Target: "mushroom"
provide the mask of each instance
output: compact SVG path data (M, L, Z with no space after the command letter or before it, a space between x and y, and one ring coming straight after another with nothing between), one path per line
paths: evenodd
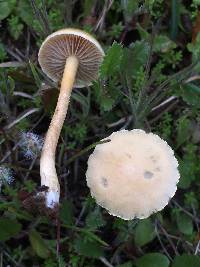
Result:
M81 87L90 86L93 80L97 78L98 74L98 70L103 58L104 53L99 43L89 34L80 30L71 28L67 29L63 29L56 32L47 37L45 41L43 42L39 51L38 58L39 63L44 73L55 82L61 81L61 86L56 108L47 133L43 147L40 162L40 166L41 186L45 186L49 188L45 194L45 203L48 208L54 208L59 203L60 191L60 187L55 166L55 156L56 148L61 130L65 119L68 107L69 101L73 86L76 87Z
M173 151L168 144L157 135L143 131L144 130L135 129L130 131L124 130L112 133L107 139L111 141L97 145L92 155L90 155L88 162L88 168L86 173L87 183L92 195L98 204L108 210L111 215L117 216L126 220L130 220L136 218L146 218L155 212L163 209L174 195L176 191L179 178L178 164Z

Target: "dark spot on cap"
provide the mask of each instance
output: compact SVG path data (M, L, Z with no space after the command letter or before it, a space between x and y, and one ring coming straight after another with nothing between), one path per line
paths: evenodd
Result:
M132 158L131 154L127 153L126 152L126 156L131 159Z
M153 160L151 161L155 163L157 160L155 156L153 155L151 157L150 155L150 159Z
M147 179L151 179L152 178L154 174L153 173L149 171L145 171L144 174L144 178Z
M103 177L101 177L101 180L102 184L105 188L108 187L108 182L107 178Z

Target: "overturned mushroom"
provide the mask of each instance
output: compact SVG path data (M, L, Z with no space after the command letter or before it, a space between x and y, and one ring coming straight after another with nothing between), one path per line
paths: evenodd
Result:
M65 119L68 107L70 97L73 86L78 87L82 87L91 85L91 82L97 78L99 66L103 60L104 53L99 43L89 34L80 30L70 28L57 31L46 38L41 47L39 52L38 59L43 72L54 81L61 81L61 86L56 108L46 136L40 161L40 165L41 185L48 187L48 191L45 194L46 202L46 206L53 209L59 202L60 188L55 166L55 152L61 129Z
M91 191L92 196L95 198L98 204L107 209L110 214L120 217L126 220L137 218L146 218L156 211L163 209L174 195L176 191L176 185L179 179L178 164L173 151L166 142L156 135L151 133L146 133L142 130L135 129L131 131L123 130L114 133L109 136L110 142L97 145L93 153L89 158L88 163L88 167L86 175L87 179L87 183Z

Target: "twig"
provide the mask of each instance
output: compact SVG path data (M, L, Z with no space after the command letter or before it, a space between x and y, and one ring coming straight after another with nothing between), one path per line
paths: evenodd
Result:
M33 131L40 123L44 118L45 116L45 112L37 121L31 128L30 131Z
M196 209L195 209L194 205L191 205L192 207L193 214L195 219L195 223L197 228L198 233L200 229L199 230L199 225L196 219L197 215Z
M200 240L199 240L196 247L194 254L194 255L198 255L198 254L200 250Z
M23 119L32 114L39 111L41 109L37 108L33 108L28 110L24 113L22 114L21 114L12 122L6 126L5 125L4 130L8 130L12 128L12 127L18 123Z
M115 122L105 125L109 128L115 127L125 122L131 117L133 116L131 115L127 117L124 117Z
M7 47L5 47L6 52L10 55L14 57L18 62L23 62L22 58L10 49Z
M37 155L32 161L29 167L29 169L28 169L25 177L24 180L27 180L28 177L37 159Z
M15 96L19 96L33 100L34 100L34 97L26 93L18 91L14 91L13 94Z
M115 267L107 261L106 258L102 257L99 257L99 260L103 263L104 263L105 266L110 267Z
M200 75L195 75L193 76L188 78L184 83L189 83L195 80L199 80L200 79Z
M187 210L184 208L174 200L171 201L171 202L178 207L186 214L194 220L196 220L199 224L200 222L200 218L199 218L196 216L195 216Z
M12 152L14 152L20 143L20 141L16 144L15 145L11 150L6 153L4 157L0 160L0 163L4 163L5 160L10 156Z
M169 103L178 98L176 97L178 96L173 96L169 97L169 98L165 100L161 103L153 108L152 109L151 111L155 111L160 108Z
M20 57L21 55L21 57L24 61L26 58L26 56L17 48L15 48L15 50Z
M106 125L108 128L112 128L117 126L126 122L128 123L132 118L132 115L128 115L130 116L124 117L122 118L117 121ZM168 98L158 105L152 108L151 112L154 112L160 108L164 107L165 105L170 103L175 100L178 99L176 96L172 96ZM167 111L166 109L162 112L166 112ZM170 106L170 110L172 107L173 106Z
M107 11L108 12L112 5L114 1L115 0L105 0L105 3L101 14L94 30L96 32L97 30L102 31L102 29L105 19Z
M4 163L3 165L8 167L14 170L18 171L22 171L26 173L27 173L28 169L22 167L16 166L13 165L8 163ZM39 173L39 171L33 170L28 171L30 172L38 175Z
M129 116L125 123L120 129L120 130L127 129L127 128L131 122L132 122L133 118L132 116ZM133 125L136 127L136 124Z
M84 204L78 217L76 220L75 225L76 227L78 225L86 209L88 205L88 201L87 200Z
M20 67L25 67L27 65L26 62L12 61L8 62L6 62L0 63L0 68L6 68L15 67L13 68Z
M155 103L155 104L157 103L159 98L158 97L159 93L163 92L165 88L166 89L169 86L172 81L176 80L176 83L179 83L184 81L186 77L184 77L182 76L189 75L192 70L193 72L194 67L198 64L198 61L196 61L183 69L172 75L167 78L161 85L156 88L156 90L152 96L150 96L148 104L152 103L151 104L151 105Z
M155 232L158 239L163 250L169 259L172 261L172 259L167 250L165 247L165 246L162 241L161 237L160 237L158 229L157 220L155 222Z
M189 248L192 253L194 250L193 244L186 240L184 240L180 237L175 236L168 233L168 236L172 239L174 239L181 242L186 244ZM165 236L165 234L163 233L161 233L159 234Z
M7 256L12 263L15 264L16 267L23 267L25 266L21 264L19 265L15 260L9 253L4 250L3 253L6 257Z
M168 112L174 108L174 107L178 102L178 100L177 100L174 102L170 103L170 104L167 108L162 111L164 112L157 113L159 114L148 122L151 124L155 122L161 117L162 117L163 113L164 113Z
M174 244L171 239L167 232L159 221L160 220L157 220L158 226L159 226L161 230L164 234L169 242L175 253L175 255L179 255L179 254L175 246L174 245Z

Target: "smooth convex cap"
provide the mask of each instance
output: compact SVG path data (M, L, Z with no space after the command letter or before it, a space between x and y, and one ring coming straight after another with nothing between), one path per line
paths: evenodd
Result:
M153 213L163 209L174 195L176 191L179 178L178 164L173 151L167 143L158 136L152 133L147 133L143 130L135 129L130 131L126 130L122 130L114 133L104 140L110 139L110 142L97 145L93 153L89 158L88 163L88 167L86 175L87 179L87 183L91 191L91 194L96 200L99 205L107 209L110 214L128 220L136 218L146 218Z
M79 87L89 86L93 80L97 79L99 67L103 59L104 53L98 41L89 34L83 31L76 29L68 28L57 31L52 34L48 36L42 44L39 51L38 58L39 63L44 73L55 82L61 81L66 61L69 56L75 56L79 59L79 64L77 72L76 79L74 86Z

